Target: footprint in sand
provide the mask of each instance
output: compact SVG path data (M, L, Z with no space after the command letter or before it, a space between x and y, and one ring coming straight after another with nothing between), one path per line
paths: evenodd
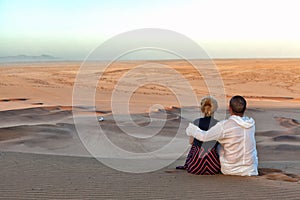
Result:
M260 176L267 179L272 180L282 181L293 182L298 182L300 179L300 175L291 174L289 173L285 173L281 170L277 169L265 168L260 168L259 171L259 176Z

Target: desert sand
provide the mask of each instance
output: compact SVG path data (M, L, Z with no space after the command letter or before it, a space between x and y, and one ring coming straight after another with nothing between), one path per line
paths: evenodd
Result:
M149 122L149 114L157 118L163 114L168 118L165 127L154 140L130 140L117 126L113 117L111 96L119 80L136 67L145 64L164 64L175 70L189 82L198 99L209 94L208 89L202 76L187 62L183 60L157 61L119 61L112 64L104 71L97 69L98 62L92 63L95 67L86 72L88 76L103 74L95 88L95 105L72 105L73 88L81 62L4 63L0 63L0 168L2 172L0 176L0 199L128 199L132 198L169 199L197 198L206 199L299 199L300 169L300 59L226 59L214 61L224 85L226 104L230 97L237 94L245 96L248 102L248 109L246 115L253 117L256 121L256 137L261 177L239 177L219 175L213 176L198 176L175 170L175 166L183 164L186 154L164 168L153 172L136 174L117 171L106 166L91 156L82 143L74 124L73 112L77 112L77 117L103 116L105 120L99 123L108 134L110 139L121 148L134 152L149 152L161 148L174 136L180 122L188 124L196 116L182 117L180 111L190 112L198 109L194 104L182 106L176 97L186 95L185 90L181 88L181 83L172 73L164 72L163 76L159 76L160 71L148 71L146 77L158 77L178 89L179 94L161 85L154 84L142 85L134 91L129 91L133 82L122 83L119 93L133 92L128 103L130 112L136 124L146 127ZM215 117L221 119L227 108L221 105ZM145 73L138 71L133 76L141 79L145 78ZM86 88L91 87L88 78L79 87ZM163 112L152 105L160 104L166 111ZM181 140L186 140L188 148L188 139L183 131ZM122 111L116 115L122 115ZM126 119L123 124L126 127ZM210 74L212 78L216 75Z

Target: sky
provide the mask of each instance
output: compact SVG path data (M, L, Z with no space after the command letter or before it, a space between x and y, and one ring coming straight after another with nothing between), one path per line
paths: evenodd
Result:
M78 60L83 59L95 48L114 36L124 32L142 28L157 28L175 31L188 37L204 48L210 57L217 58L289 58L300 57L300 28L299 24L300 14L298 0L186 0L94 0L0 0L0 56L10 56L22 54L31 55L47 54L61 58Z

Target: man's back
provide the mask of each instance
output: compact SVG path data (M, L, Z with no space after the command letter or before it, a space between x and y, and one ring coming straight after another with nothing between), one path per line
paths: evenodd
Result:
M221 121L223 130L221 135L219 136L218 140L222 145L219 146L219 152L222 171L223 174L249 176L258 174L257 169L258 162L257 155L255 137L254 138L255 130L255 124L253 118L241 117L233 115L227 120Z

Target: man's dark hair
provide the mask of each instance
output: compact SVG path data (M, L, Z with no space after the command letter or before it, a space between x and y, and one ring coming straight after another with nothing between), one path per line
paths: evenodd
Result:
M245 110L246 110L246 106L247 104L245 99L241 96L237 95L237 96L232 97L230 101L230 106L233 112L233 113L238 114L244 114Z

